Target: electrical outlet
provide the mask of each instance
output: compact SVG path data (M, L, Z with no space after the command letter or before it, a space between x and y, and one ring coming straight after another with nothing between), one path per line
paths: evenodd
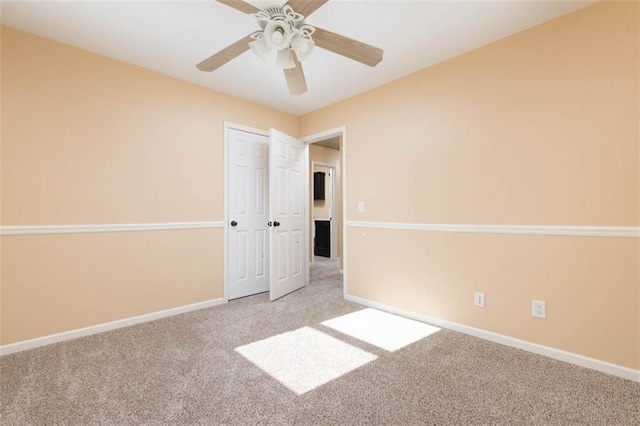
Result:
M545 319L546 317L546 302L544 301L536 300L532 300L532 316L535 317Z
M358 213L364 213L365 211L365 205L364 201L359 201L358 204Z
M484 308L485 304L485 294L480 292L476 292L475 294L474 301L474 305L478 307Z

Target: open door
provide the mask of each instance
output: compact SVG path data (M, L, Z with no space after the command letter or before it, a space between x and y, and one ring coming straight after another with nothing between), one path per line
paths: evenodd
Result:
M306 230L305 225L306 221L304 195L305 171L305 143L275 130L270 128L270 153L269 157L270 191L271 261L270 300L275 300L306 285L306 275L303 269L306 257L305 248Z

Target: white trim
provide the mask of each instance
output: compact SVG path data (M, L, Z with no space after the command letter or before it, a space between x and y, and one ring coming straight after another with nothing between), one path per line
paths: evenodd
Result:
M343 269L341 271L343 275L343 297L346 297L348 293L348 281L347 266L348 262L347 249L347 224L348 220L347 213L348 209L347 208L347 133L346 126L342 126L341 152L342 156L341 166L342 194L343 199L342 202L343 212L342 217L343 225L343 247L341 264Z
M263 136L269 136L268 130L257 129L251 127L238 124L232 122L224 121L224 130L226 135L229 129L233 129L249 133L251 133Z
M338 136L344 136L346 133L346 126L341 126L336 128L332 129L306 136L300 139L302 141L309 144L332 138ZM344 146L344 145L340 147L342 151ZM344 143L344 139L342 142Z
M225 303L224 299L214 299L206 301L182 306L123 319L78 329L37 338L0 346L0 356L6 355L52 344L113 330L138 324L176 315L192 311L211 307Z
M65 234L82 233L126 232L141 231L175 230L190 229L223 228L225 222L217 221L211 221L207 222L182 222L160 223L120 224L97 224L75 225L46 225L24 226L6 226L0 227L0 235L6 236L15 235Z
M345 226L352 227L403 230L467 233L515 234L528 235L580 236L592 237L640 238L640 227L626 226L558 226L536 225L495 225L461 224L415 223L376 222L370 221L348 221Z
M225 121L224 123L223 158L223 208L224 222L229 224L229 193L229 174L229 132L230 128L234 128L232 124ZM228 272L229 256L228 252L229 240L229 228L225 226L223 240L223 297L224 301L228 302L228 285Z
M304 199L307 206L306 214L307 228L307 235L305 248L308 259L309 266L306 273L308 280L307 282L310 282L310 272L311 264L315 263L314 239L315 233L315 223L313 219L313 214L314 210L313 203L313 199L314 184L311 175L313 172L313 164L310 163L310 143L306 143L305 152L305 176ZM300 140L304 141L304 138ZM311 165L311 169L308 167Z
M314 169L309 170L310 158L310 150L309 145L307 142L304 151L304 182L303 199L306 203L305 212L305 218L306 222L305 227L306 235L304 248L309 266L304 270L306 286L310 284L310 274L311 264L315 262L312 243L315 232L315 225L312 219L313 209L310 193L310 186L312 189L312 184L310 178L311 173Z
M513 347L555 359L634 381L640 382L640 371L577 354L518 339L446 320L417 313L355 296L347 295L345 299L355 303L437 326L508 346Z

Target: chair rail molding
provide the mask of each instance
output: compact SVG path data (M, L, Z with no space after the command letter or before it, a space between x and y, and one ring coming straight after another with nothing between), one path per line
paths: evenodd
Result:
M94 224L72 225L40 225L18 226L4 226L0 227L0 236L24 235L59 234L88 233L119 232L150 231L196 229L219 228L224 228L224 221L208 221L206 222L180 222L158 223L118 224Z
M350 228L358 228L425 231L440 232L473 233L508 234L535 235L566 236L601 237L632 238L640 238L640 227L636 226L584 226L518 225L452 224L430 223L412 223L390 222L360 221L347 221L346 226Z

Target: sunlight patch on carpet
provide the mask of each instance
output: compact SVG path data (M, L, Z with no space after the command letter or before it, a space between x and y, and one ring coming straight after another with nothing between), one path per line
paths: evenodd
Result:
M383 349L393 352L441 330L440 328L427 324L374 309L368 308L322 322L321 324L325 326Z
M278 335L243 346L234 349L255 365L273 377L298 395L308 392L376 359L377 356L341 341L320 331L308 327L304 327L296 330Z

